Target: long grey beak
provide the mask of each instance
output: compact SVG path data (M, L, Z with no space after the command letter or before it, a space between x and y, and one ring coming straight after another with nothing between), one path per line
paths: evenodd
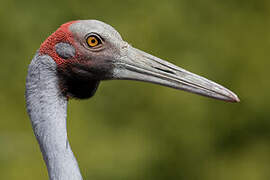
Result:
M214 82L202 77L187 71L168 62L160 59L142 51L135 48L129 46L126 51L124 56L119 60L115 64L115 68L113 73L114 79L118 79L135 80L149 82L166 86L177 89L179 89L204 96L231 102L238 102L240 101L236 94L232 92L224 87Z

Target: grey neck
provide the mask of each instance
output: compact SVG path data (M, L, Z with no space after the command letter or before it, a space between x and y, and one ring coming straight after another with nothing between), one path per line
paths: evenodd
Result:
M48 171L50 180L83 180L76 160L70 147L67 135L66 124L67 102L67 98L62 95L58 86L58 81L56 68L56 64L53 59L46 55L41 56L37 54L33 59L29 66L27 79L26 82L26 96L27 110L31 120L33 129L40 146Z

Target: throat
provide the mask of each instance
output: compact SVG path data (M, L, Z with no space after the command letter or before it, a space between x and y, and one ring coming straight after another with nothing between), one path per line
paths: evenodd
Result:
M59 79L59 84L61 91L62 94L67 97L70 98L84 99L91 98L95 93L98 87L100 81L93 78L92 79L90 74L89 76L89 72L79 69L74 66L74 64L66 64L64 65L58 66L57 71L57 72Z
M62 80L62 83L61 81L60 86L62 90L63 95L69 98L86 99L92 97L95 93L97 89L99 82L100 81L93 81L95 80L89 81L82 81L75 79L69 79L67 80Z
M59 80L57 76L56 64L49 56L43 55L44 56L36 55L33 59L29 67L26 85L26 98L27 108L34 132L40 146L43 156L43 158L47 166L50 180L80 180L82 179L78 165L69 144L66 127L67 99L61 92L59 86Z

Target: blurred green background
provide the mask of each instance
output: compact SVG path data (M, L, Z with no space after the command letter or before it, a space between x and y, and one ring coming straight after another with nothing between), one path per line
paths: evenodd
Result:
M154 180L270 180L270 174L270 83L269 79L270 55L270 0L228 0L224 1L214 0L170 0L166 1L148 0L116 0L104 1L76 0L42 1L2 0L0 8L0 47L1 57L0 76L1 80L0 93L0 179L16 180L21 179L36 180L48 180L46 168L31 128L30 122L25 111L24 89L27 66L41 43L62 24L70 20L85 19L98 19L110 24L118 30L124 39L136 47L172 62L188 70L204 76L226 86L239 95L241 102L236 104L222 102L160 86L140 82L118 81L103 82L93 99L82 101L73 100L69 102L68 117L68 128L71 145L76 156L85 179L106 180L139 180L143 179Z

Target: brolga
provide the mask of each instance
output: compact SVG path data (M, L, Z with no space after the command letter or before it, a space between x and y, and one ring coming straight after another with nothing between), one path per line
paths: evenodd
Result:
M83 179L79 169L78 164L72 151L68 139L66 126L67 110L67 103L70 98L85 99L92 97L95 93L101 80L133 80L149 82L194 93L213 98L231 102L239 102L238 98L234 93L222 86L207 79L187 71L166 61L144 52L133 47L122 39L119 33L112 26L96 20L78 20L64 24L45 40L30 63L26 83L26 99L27 109L32 125L33 130L40 147L44 160L46 164L50 180L79 180Z

